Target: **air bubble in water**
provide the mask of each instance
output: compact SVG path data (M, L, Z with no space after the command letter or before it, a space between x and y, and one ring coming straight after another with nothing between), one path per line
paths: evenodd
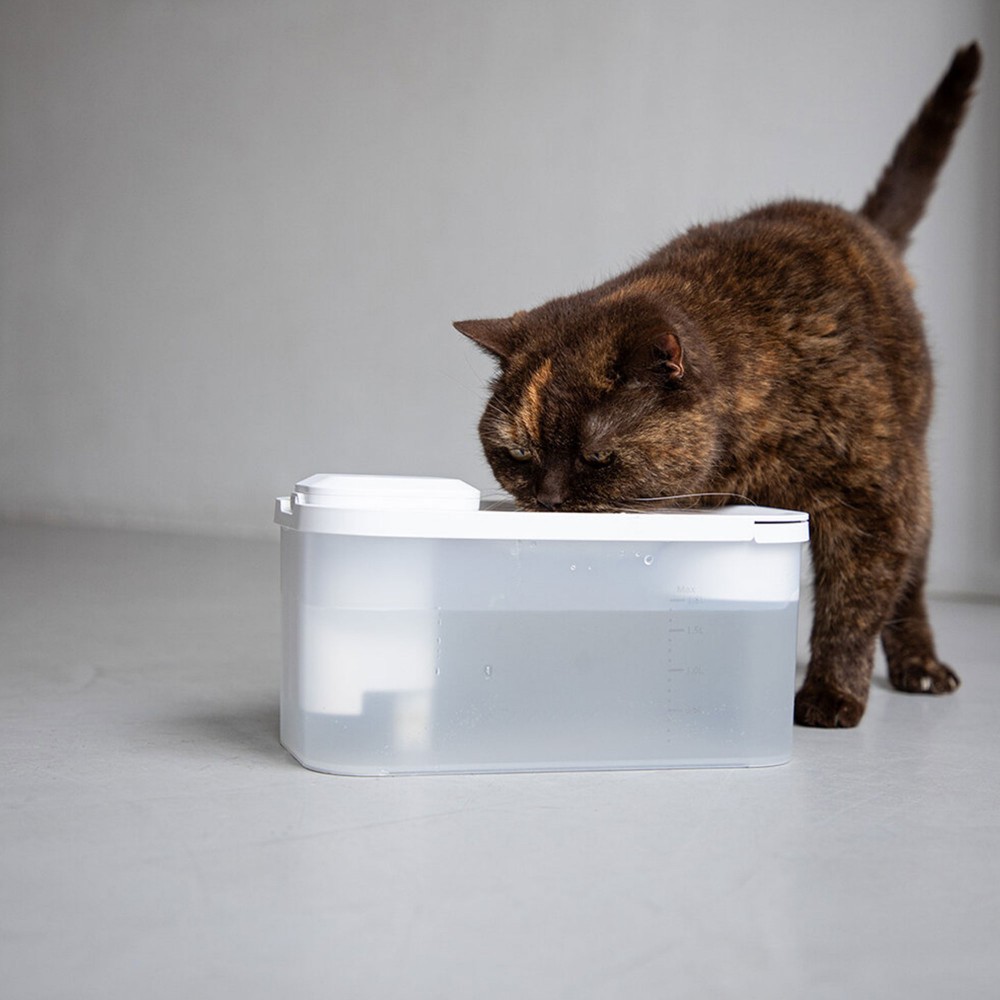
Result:
M646 566L651 566L655 558L651 555L646 555L643 561Z
M487 663L484 667L484 674L487 679L492 678L493 672L493 666Z

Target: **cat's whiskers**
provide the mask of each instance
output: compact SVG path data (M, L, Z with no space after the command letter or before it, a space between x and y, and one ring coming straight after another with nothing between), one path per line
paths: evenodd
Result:
M486 405L486 411L493 409L498 413L506 417L513 423L517 423L517 413L508 405L499 401L496 397L491 397Z
M667 496L653 497L633 497L627 499L627 503L634 504L659 503L680 500L689 500L716 497L726 497L742 501L752 506L759 506L759 504L751 498L742 494L727 492L704 492L700 493L680 494Z
M503 506L513 504L513 498L508 492L502 489L495 489L491 490L481 491L480 509L488 511L493 510Z

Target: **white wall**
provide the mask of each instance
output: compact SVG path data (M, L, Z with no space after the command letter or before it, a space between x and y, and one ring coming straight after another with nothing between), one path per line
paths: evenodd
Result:
M933 578L938 589L1000 591L1000 437L998 431L998 129L1000 6L988 0L853 0L849 2L470 2L74 0L0 2L0 515L269 534L271 498L315 470L456 475L490 488L474 430L491 366L449 327L452 319L512 311L608 277L689 224L792 193L859 204L901 131L959 44L979 36L988 58L982 91L911 255L939 366L940 398L933 448L940 519Z

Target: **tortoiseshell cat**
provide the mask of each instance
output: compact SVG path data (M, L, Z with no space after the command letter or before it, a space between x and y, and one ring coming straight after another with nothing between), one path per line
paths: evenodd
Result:
M454 326L499 360L500 370L480 424L481 443L497 479L523 509L596 511L721 504L737 498L809 512L816 587L809 674L796 697L795 720L804 726L849 727L859 723L867 703L876 641L881 634L892 684L902 691L944 693L959 686L957 675L937 659L923 595L932 514L924 440L931 408L932 374L923 329L902 254L924 208L964 113L981 61L976 44L961 50L903 138L874 190L858 213L822 203L792 200L769 205L727 222L694 227L624 274L583 293L560 298L506 319L460 321Z

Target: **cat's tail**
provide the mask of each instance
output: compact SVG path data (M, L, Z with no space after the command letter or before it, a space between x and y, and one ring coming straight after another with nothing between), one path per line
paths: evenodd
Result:
M860 213L885 232L902 251L906 248L911 232L921 217L935 185L937 175L946 158L964 115L981 62L979 44L973 43L957 51L949 68L898 144L891 160L885 168L875 188L866 199Z

